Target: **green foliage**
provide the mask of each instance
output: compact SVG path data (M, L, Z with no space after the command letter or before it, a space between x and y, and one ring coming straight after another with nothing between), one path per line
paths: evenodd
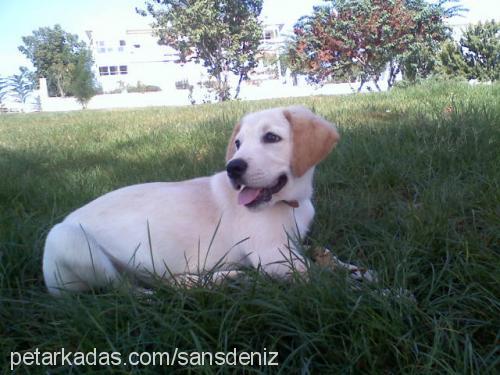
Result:
M8 78L0 77L0 106L1 106L4 100L4 99L8 97L10 91L9 87Z
M443 43L440 50L439 55L439 64L436 69L437 73L444 76L453 77L457 77L465 79L468 78L468 67L464 59L458 44L451 40Z
M27 67L19 67L20 73L12 75L9 79L11 91L19 102L25 103L30 94L34 89L35 86L34 81L33 73L29 71Z
M92 70L92 61L89 50L81 49L78 53L78 57L72 74L70 88L71 91L81 105L85 109L89 101L96 93L96 87L94 74Z
M500 79L500 23L493 20L491 21L468 26L460 40L460 51L468 67L468 79L477 79L481 81L494 81Z
M20 67L19 70L20 70L19 74L15 74L11 76L4 78L0 78L0 104L3 99L9 96L13 97L17 102L25 103L28 98L30 94L36 87L35 80L33 72L31 72L25 67Z
M6 372L11 351L75 351L140 352L206 351L249 350L279 351L278 367L253 366L171 368L156 366L139 367L59 366L55 368L21 366L16 373L68 373L91 374L107 372L153 374L160 372L242 374L246 373L319 374L498 374L499 281L500 139L500 85L475 85L428 82L388 93L222 103L190 107L87 111L0 116L0 357ZM353 286L345 272L312 267L307 281L285 282L250 274L248 278L212 288L176 288L163 284L156 285L153 293L141 296L128 289L74 295L59 299L51 298L45 289L41 269L43 244L49 229L76 208L115 188L147 181L171 181L207 175L224 168L225 146L234 124L245 112L301 103L337 124L342 137L337 149L316 169L314 203L317 213L307 242L330 247L340 258L378 271L380 282ZM416 300L396 295L400 287L412 291Z
M79 40L77 35L68 33L62 29L60 25L56 25L52 28L48 27L43 27L33 31L33 34L22 38L24 45L19 46L19 50L32 62L35 68L37 80L42 77L46 77L50 96L59 96L63 97L70 92L75 68L83 51L86 47L84 42ZM90 54L84 53L90 61L91 59Z
M164 0L158 1L146 0L147 10L137 10L145 16L148 12L155 20L153 26L160 38L160 43L171 46L179 52L180 56L179 62L193 61L202 63L211 77L215 78L217 84L216 93L219 101L231 99L229 77L230 72L239 77L235 97L238 97L241 81L247 78L249 71L257 65L256 56L262 35L262 28L258 17L262 9L262 0L195 0L191 1L177 0Z
M435 71L438 60L437 56L443 42L451 39L451 29L445 24L445 20L467 10L460 5L452 6L451 4L460 2L460 0L441 0L434 2L430 2L426 0L405 0L406 7L413 15L413 21L414 25L412 29L413 36L407 47L396 59L402 73L403 79L414 83L421 79L427 78Z
M500 77L500 24L494 20L487 22L468 26L460 39L459 43L449 42L443 44L439 56L440 64L438 70L440 74L453 77L462 77L468 79L476 79L480 81L497 81Z
M127 85L126 87L126 91L130 93L139 93L154 92L158 92L162 90L159 86L151 85L147 85L139 81L138 81L136 85Z
M443 20L461 11L460 7L444 8L444 4L455 1L442 0L432 4L422 0L393 0L389 1L377 0L360 1L356 0L331 0L329 5L315 7L313 15L301 18L295 26L295 38L289 49L289 54L295 71L308 74L309 80L320 83L330 79L334 76L359 79L359 91L368 80L373 80L377 88L379 79L385 70L389 68L388 86L392 88L397 74L402 73L404 78L414 81L419 77L427 77L435 66L435 56L440 42L448 37L449 31Z

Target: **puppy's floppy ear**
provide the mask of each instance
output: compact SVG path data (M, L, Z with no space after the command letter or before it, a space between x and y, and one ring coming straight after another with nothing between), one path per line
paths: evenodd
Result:
M226 154L226 162L230 160L234 155L236 151L235 139L241 127L241 123L237 123L234 128L227 147Z
M322 118L314 114L308 108L297 106L284 109L284 115L290 124L292 133L293 147L291 165L291 169L294 176L300 177L304 174L312 167L317 164L325 158L339 141L340 137L334 125Z

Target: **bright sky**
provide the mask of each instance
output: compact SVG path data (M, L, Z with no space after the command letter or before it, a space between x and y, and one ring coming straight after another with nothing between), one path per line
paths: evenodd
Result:
M65 31L78 34L82 40L87 41L84 31L98 27L109 27L113 29L121 29L145 26L149 21L135 13L135 7L143 7L144 0L0 0L0 76L10 75L18 72L18 67L22 65L31 67L30 62L18 51L17 47L22 44L21 36L31 35L32 31L40 27L60 24ZM264 0L263 19L273 23L285 23L290 28L300 16L311 13L313 5L322 3L322 0ZM461 4L470 10L466 16L452 23L461 24L480 21L494 18L500 21L500 0L462 0Z

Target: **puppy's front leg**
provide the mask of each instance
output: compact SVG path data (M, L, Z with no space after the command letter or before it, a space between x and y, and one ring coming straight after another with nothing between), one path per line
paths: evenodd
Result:
M324 248L317 247L317 248L312 249L312 258L318 265L332 269L344 269L348 271L351 278L355 280L361 281L376 282L378 279L377 275L375 271L371 270L348 263L343 262L328 249Z
M243 271L234 270L222 271L212 272L205 275L195 274L179 274L174 277L174 283L190 288L197 286L204 286L205 284L214 285L219 285L228 280L235 279L243 274Z
M280 248L266 251L262 254L252 254L248 256L254 268L259 269L272 276L283 278L289 278L293 273L306 274L308 269L308 265L307 260L289 248L284 250Z

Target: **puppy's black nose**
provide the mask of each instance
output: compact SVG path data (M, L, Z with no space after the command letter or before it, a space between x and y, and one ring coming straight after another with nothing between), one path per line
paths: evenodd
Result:
M243 159L234 159L227 164L226 168L228 176L232 179L237 179L241 178L247 169L248 165Z

